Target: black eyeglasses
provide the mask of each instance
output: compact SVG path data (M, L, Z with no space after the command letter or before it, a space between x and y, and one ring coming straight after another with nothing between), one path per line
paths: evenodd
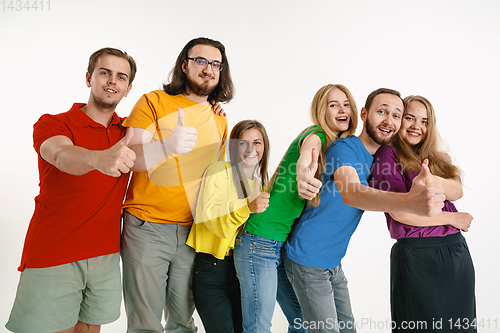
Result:
M186 59L194 61L196 65L202 68L206 68L209 65L211 65L213 70L220 71L222 71L223 67L223 63L222 63L218 61L213 61L211 62L203 58L191 58L189 57Z

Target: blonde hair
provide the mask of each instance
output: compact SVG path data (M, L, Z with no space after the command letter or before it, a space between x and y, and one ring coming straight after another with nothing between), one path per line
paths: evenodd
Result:
M318 168L314 177L321 180L321 174L326 171L325 165L326 163L326 151L332 142L340 138L345 138L354 135L357 125L358 117L358 113L355 101L351 92L344 86L340 84L327 84L318 90L312 100L310 110L310 117L313 124L314 125L307 128L299 134L295 140L299 139L298 152L300 155L300 149L306 134L314 126L320 126L325 134L326 136L326 141L319 154L318 161ZM349 119L349 126L347 130L337 134L327 114L328 103L327 94L334 89L338 89L345 93L350 105L351 112ZM310 200L311 204L316 207L320 204L320 194L318 193L314 199ZM280 162L270 181L271 185L272 186L281 166L281 162ZM310 133L313 134L320 132L320 130L317 130Z
M345 138L354 135L357 127L358 115L356 104L352 93L344 86L340 84L327 84L318 90L313 99L311 104L310 115L313 124L322 128L326 135L326 141L319 155L318 162L318 168L314 178L321 180L321 174L326 171L325 165L326 163L326 151L332 142L340 138ZM349 119L349 126L347 130L336 134L330 119L327 115L328 101L327 94L334 89L338 89L344 93L348 99L351 111ZM316 208L320 202L320 192L310 202Z
M432 174L444 178L448 179L452 178L459 179L461 172L459 168L455 166L443 156L444 152L440 148L442 144L441 138L437 130L435 112L431 103L424 97L416 95L410 95L404 99L405 109L403 117L406 115L410 102L418 102L424 105L427 111L427 134L424 140L415 146L411 146L402 139L400 131L391 141L391 145L397 150L399 159L403 166L403 171L413 171L420 172L422 169L422 163L425 159L429 159L429 167Z

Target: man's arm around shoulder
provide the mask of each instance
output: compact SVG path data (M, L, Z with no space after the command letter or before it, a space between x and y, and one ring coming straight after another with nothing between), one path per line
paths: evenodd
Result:
M350 166L342 166L336 169L334 173L334 180L338 189L342 196L344 204L361 209L371 211L375 211L401 213L409 213L424 216L435 216L439 214L444 205L443 202L446 199L442 188L435 186L429 180L431 175L425 160L422 172L414 179L412 187L408 193L400 193L381 191L367 186L360 183L359 177L355 169Z

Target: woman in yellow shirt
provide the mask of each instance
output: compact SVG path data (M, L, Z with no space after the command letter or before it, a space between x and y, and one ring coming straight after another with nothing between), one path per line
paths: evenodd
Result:
M260 122L253 120L244 120L235 125L231 132L229 142L229 152L230 162L216 162L207 169L203 178L198 198L195 219L186 244L192 247L197 251L195 262L195 271L192 290L196 307L207 333L232 333L242 332L242 322L240 288L234 265L232 253L236 237L251 214L263 212L268 206L269 194L264 192L268 184L267 168L269 156L269 141L265 128Z

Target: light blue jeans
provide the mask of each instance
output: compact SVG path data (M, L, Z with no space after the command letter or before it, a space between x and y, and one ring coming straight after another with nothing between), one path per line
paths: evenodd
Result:
M307 333L302 327L302 313L298 302L283 266L282 253L284 242L274 241L245 231L237 237L234 252L234 259L237 275L240 282L244 333L270 333L275 304L277 300L289 323L288 333Z
M296 263L289 259L284 252L283 256L285 268L287 274L301 305L304 317L304 323L303 327L307 328L309 333L349 333L356 332L355 322L351 307L350 298L347 285L347 280L342 269L341 265L331 269L326 269L304 266Z

